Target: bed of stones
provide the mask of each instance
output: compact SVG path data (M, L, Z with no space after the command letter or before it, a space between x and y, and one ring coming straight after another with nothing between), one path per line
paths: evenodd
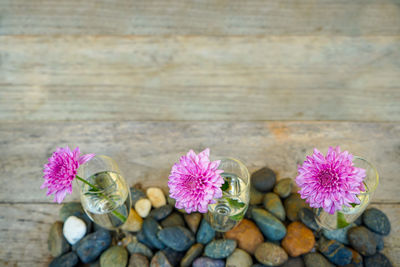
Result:
M120 266L138 267L155 266L207 266L211 267L226 266L238 267L255 266L305 266L309 267L332 266L376 267L381 266L392 266L386 256L380 252L384 246L383 236L388 235L390 231L390 222L384 213L374 208L367 209L357 221L342 229L332 231L320 229L315 221L313 213L297 193L292 193L292 179L286 178L276 182L276 174L270 169L266 167L252 173L252 181L250 205L244 219L238 226L219 238L205 219L203 215L198 213L187 214L174 208L173 199L166 198L162 190L155 187L142 190L139 184L131 187L132 201L132 208L129 218L123 229L131 234L116 245L115 233L104 229L94 223L87 217L79 203L65 203L60 210L60 221L55 222L51 228L48 241L49 250L54 258L49 266L105 266L109 267Z

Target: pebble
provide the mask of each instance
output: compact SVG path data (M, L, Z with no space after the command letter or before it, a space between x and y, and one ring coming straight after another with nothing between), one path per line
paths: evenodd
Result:
M62 221L65 222L66 219L71 216L76 216L84 213L82 206L80 202L69 202L71 203L67 203L63 204L59 212L59 216Z
M134 186L130 188L131 196L132 206L134 206L136 202L142 198L146 198L146 195L144 191L140 188L136 186Z
M298 213L302 208L308 208L308 204L302 199L298 193L292 193L284 202L284 206L286 211L286 215L289 220L291 221L295 221L299 220Z
M215 236L215 231L206 220L206 219L202 218L204 219L202 220L200 226L196 235L196 238L197 242L205 245L209 243Z
M379 210L375 208L369 208L363 213L362 217L364 225L374 232L385 236L389 234L390 232L391 227L390 222L386 214Z
M354 222L355 224L359 226L362 225L362 216L359 216Z
M222 260L213 259L206 257L201 257L199 258L198 258L194 261L192 266L195 267L223 267L225 266L225 262Z
M81 240L80 240L76 247L76 251L79 257L83 263L87 263L92 262L98 258L102 252L110 246L111 242L111 235L109 231L105 230L100 230L88 235Z
M382 236L378 234L374 233L375 238L377 246L377 248L376 246L377 251L381 251L384 247L384 243L383 236Z
M279 246L269 242L265 242L265 243L260 244L257 248L255 252L255 258L261 263L268 266L277 266L281 265L287 261L288 260L288 256L284 249Z
M103 267L115 267L126 266L128 262L128 253L126 249L124 247L120 246L113 246L109 248L104 252L103 252L100 258L100 266Z
M205 256L215 259L222 259L226 258L231 255L236 248L238 243L234 240L228 239L220 239L218 240L211 241L207 246L206 244L205 250L204 252Z
M263 209L253 209L252 212L252 216L257 225L266 238L273 241L279 240L283 239L286 234L286 229L282 222L270 213L267 211Z
M358 252L351 248L348 249L352 252L352 260L350 264L345 266L346 267L363 267L363 258Z
M369 257L365 257L364 266L367 267L392 267L392 265L390 261L385 255L380 253L376 253L375 255Z
M263 168L258 170L254 172L251 176L251 182L255 188L259 191L266 193L266 192L271 191L275 184L276 180L276 176L274 172L270 168L266 167Z
M192 232L188 229L181 226L174 226L172 227L168 227L160 230L157 235L159 239L162 242L168 247L172 248L176 251L185 251L189 249L194 243L195 242L195 238Z
M303 208L298 211L298 216L301 222L305 224L306 226L312 230L317 231L319 230L319 227L315 220L315 217L313 211L307 208Z
M304 262L306 267L335 267L335 265L329 262L324 256L319 253L315 252L311 252L313 253L309 253L304 256Z
M190 230L191 230L195 235L200 224L202 217L203 216L199 213L192 213L190 214L184 214L184 219Z
M230 239L236 240L238 244L238 247L246 251L251 254L254 254L255 250L256 250L257 246L264 242L264 238L262 234L258 228L255 223L247 219L243 219L238 225L229 231L225 233L225 238Z
M142 230L138 232L136 236L137 240L145 245L149 248L151 249L155 249L155 248L152 244L146 237L144 233L143 228L142 229Z
M350 244L349 243L347 236L348 230L356 226L356 224L355 223L351 223L351 224L343 228L340 228L335 230L331 230L323 229L323 235L328 239L333 240L337 240L337 241L346 245Z
M53 257L57 257L69 251L70 250L70 246L63 234L63 222L59 221L57 221L51 226L48 238L48 248L50 252L50 253Z
M281 200L277 194L270 192L272 193L266 193L264 197L263 204L265 209L274 215L283 222L285 219L285 210L281 201Z
M151 208L152 205L151 204L150 200L146 198L142 198L135 203L134 208L140 217L145 218L149 215Z
M352 259L352 252L342 244L335 240L328 240L323 237L321 237L319 241L319 250L328 260L337 265L345 265L350 263Z
M229 267L251 267L252 263L253 265L252 257L245 251L241 249L237 248L236 248L232 254L227 258L226 262L226 266Z
M150 200L152 205L154 208L158 208L162 206L166 205L166 200L165 196L163 192L160 188L155 187L151 187L146 190L146 194L149 199Z
M121 229L125 231L134 232L140 231L142 227L143 221L143 220L133 208L131 208L130 213L126 222L122 225Z
M312 231L306 227L303 223L296 221L288 225L287 229L287 233L283 240L281 244L287 253L292 257L296 257L307 253L311 251L315 244L315 239Z
M251 185L250 190L250 205L257 205L262 204L264 197L264 193L259 191L256 189L255 189L253 185Z
M171 265L175 266L179 265L180 262L183 257L184 257L185 253L183 252L179 252L172 249L173 248L166 247L166 248L162 250L162 251L167 258Z
M170 215L173 210L173 207L170 205L167 205L154 209L150 212L150 216L151 216L157 220L161 220L165 218L169 215Z
M292 188L292 179L290 178L286 178L279 180L277 184L275 186L273 190L274 193L278 194L281 198L285 198L289 196L291 192Z
M68 242L72 245L73 245L83 238L85 236L87 229L86 223L81 219L75 216L71 216L66 219L66 220L63 227L63 232L64 236Z
M162 249L165 248L165 244L161 242L157 236L158 233L162 228L154 218L150 217L149 217L144 220L143 225L143 232L146 238L152 245L154 247L158 249Z
M289 258L288 261L287 261L282 265L279 267L303 267L305 266L302 257L297 257L295 258Z
M145 245L139 242L132 242L127 245L127 249L131 255L132 254L138 253L143 255L150 259L153 257L153 253L152 250Z
M176 201L175 199L170 197L169 195L167 198L167 200L168 204L174 207L175 207Z
M158 251L153 257L150 264L151 267L173 267L173 265L169 262L167 257L166 256L162 251Z
M165 227L180 226L185 226L185 223L182 217L182 215L176 212L174 212L171 214L163 220L161 222L162 227L167 228Z
M197 243L193 245L186 253L180 264L181 267L187 267L191 266L191 265L195 259L199 257L202 253L204 248L203 244Z
M363 226L358 226L352 228L348 230L348 238L349 242L354 249L364 256L371 256L375 254L377 245L376 242L376 238L373 233Z
M49 267L71 267L75 266L78 262L79 261L78 256L74 253L76 252L70 252L53 259L49 265Z
M149 266L149 262L147 258L143 255L138 253L135 253L130 256L128 267L147 267Z

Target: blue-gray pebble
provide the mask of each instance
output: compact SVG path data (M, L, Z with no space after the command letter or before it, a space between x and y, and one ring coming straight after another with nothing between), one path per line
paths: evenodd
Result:
M159 231L157 235L160 241L164 243L166 246L171 248L177 251L185 251L187 250L194 244L195 240L193 233L189 230L181 226L173 226L175 227L171 227L165 228Z
M337 265L344 265L349 264L352 260L352 254L351 250L350 250L342 244L335 240L328 240L323 237L321 237L319 241L319 249L320 251L328 260Z
M87 263L91 262L95 260L99 257L101 253L109 247L111 243L111 235L109 231L105 230L100 230L88 235L82 239L78 242L76 247L76 251L79 257L83 263Z
M251 176L251 182L255 189L256 189L261 192L266 192L271 191L275 184L276 180L276 176L274 172L270 168L266 167L263 168L258 170L254 172Z
M215 240L210 242L205 248L205 252L204 254L208 257L215 259L222 259L226 258L231 255L236 248L238 243L234 240L228 239L218 239L220 240Z
M348 239L352 247L362 255L365 256L371 256L375 254L377 245L376 242L376 237L375 237L373 232L369 231L366 227L362 226L358 226L352 228L348 230Z
M261 231L268 240L275 241L280 240L284 238L287 232L286 228L280 220L278 219L273 215L267 211L263 209L256 209L256 208L252 210L252 217Z
M140 189L133 187L130 188L131 193L131 197L132 205L133 207L137 201L142 198L145 198L146 196L145 192Z
M364 266L367 267L392 267L392 265L390 261L385 255L380 253L376 253L375 255L369 257L365 257L364 260Z
M391 227L390 222L386 214L379 210L375 208L370 208L365 211L362 216L363 222L370 230L376 233L383 235L388 235L390 232Z
M143 255L147 257L149 259L151 259L153 255L153 253L150 248L149 248L145 245L139 242L132 242L127 245L127 248L130 254L138 253Z
M75 266L78 262L79 261L78 256L74 253L76 252L70 252L53 259L49 265L49 267L71 267Z
M203 218L199 228L197 232L196 237L197 242L205 245L209 243L215 236L215 231L205 219Z
M194 261L192 266L195 267L224 267L225 265L225 261L221 260L213 259L206 257L201 257L199 258L198 258Z
M303 208L299 210L298 215L299 219L309 228L312 230L317 231L319 230L319 227L315 220L315 217L313 211L307 208Z
M169 215L170 215L173 209L174 208L170 205L165 205L158 208L154 209L150 212L150 216L154 218L159 221L165 218Z
M164 249L165 247L164 243L161 242L157 236L158 233L162 228L153 217L147 217L144 221L142 226L144 235L148 241L152 244L152 246L158 249Z
M162 251L167 258L170 263L174 266L178 266L182 258L184 257L185 253L183 252L176 251L171 248L167 247L166 248L162 250Z

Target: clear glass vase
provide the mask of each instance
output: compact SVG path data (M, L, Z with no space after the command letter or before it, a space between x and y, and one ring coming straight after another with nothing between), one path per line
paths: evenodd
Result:
M89 161L79 167L77 175L84 179L88 183L80 182L80 195L83 208L92 221L106 229L115 230L119 229L126 221L130 213L131 201L130 190L126 183L116 162L110 157L102 155L97 155Z
M357 196L361 203L357 205L351 207L343 206L343 209L332 214L325 212L322 208L314 209L315 218L318 225L323 228L333 230L345 227L356 220L364 211L367 207L370 202L373 195L379 183L379 177L378 173L376 169L371 163L364 159L360 157L355 156L353 160L354 167L362 168L366 170L366 176L363 182L365 186L366 190L357 195Z
M221 162L218 168L225 171L221 175L224 179L225 183L222 187L223 191L223 197L214 200L217 202L208 206L208 212L206 217L213 229L219 232L225 232L235 227L243 218L248 208L250 195L249 196L250 186L250 175L245 165L237 159L229 158L221 159Z

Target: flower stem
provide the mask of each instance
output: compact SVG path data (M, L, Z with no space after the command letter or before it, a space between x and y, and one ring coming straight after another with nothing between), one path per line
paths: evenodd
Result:
M101 189L100 189L86 180L82 178L77 175L76 174L76 178L84 183L88 185L92 188L96 190L96 191L101 191ZM112 213L119 219L124 223L127 219L126 217L117 211L115 210L113 210ZM105 198L107 200L111 202L111 201L113 202L109 197L100 192L99 192L99 196L101 196Z

